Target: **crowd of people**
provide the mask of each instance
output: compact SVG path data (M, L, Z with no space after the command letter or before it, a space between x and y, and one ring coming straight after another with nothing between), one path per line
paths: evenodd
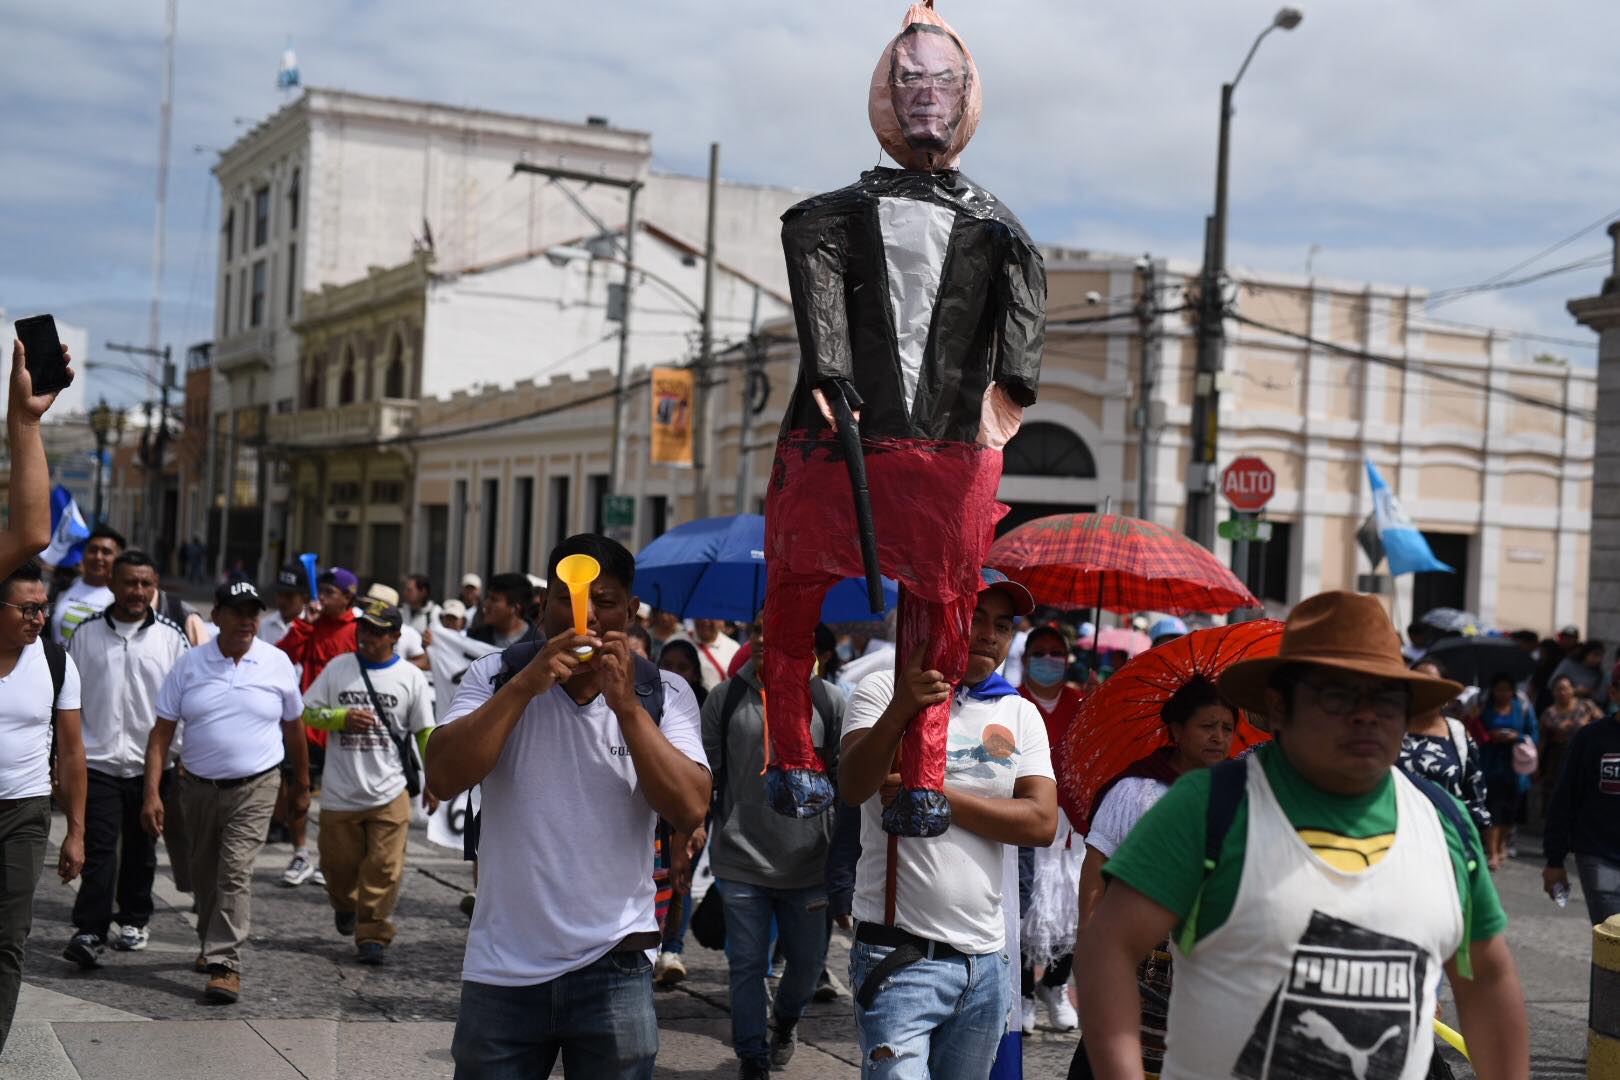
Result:
M285 566L265 591L241 573L217 583L206 618L166 590L155 561L106 526L93 529L71 582L42 568L36 421L50 401L33 395L17 362L7 418L13 458L11 525L0 544L0 1044L9 1029L53 807L66 819L56 867L63 882L82 877L61 955L86 969L148 946L160 838L177 888L193 895L203 996L222 1005L240 1000L255 864L267 842L290 845L284 887L323 886L338 933L362 965L388 962L412 815L479 790L466 848L476 871L453 1052L459 1077L578 1076L650 1076L659 1043L652 987L680 982L687 934L725 950L739 1075L762 1078L792 1060L807 1003L849 996L866 1076L985 1078L1020 1028L1084 1029L1070 1076L1426 1075L1440 978L1448 976L1479 1077L1527 1076L1525 1013L1492 874L1512 850L1538 777L1544 786L1548 893L1566 899L1571 852L1594 920L1620 908L1618 688L1596 642L1524 641L1537 663L1528 681L1503 674L1470 688L1448 680L1442 656L1408 655L1376 599L1333 592L1305 600L1290 614L1279 652L1168 688L1160 709L1161 745L1104 782L1083 821L1059 808L1060 747L1087 698L1129 658L1076 648L1083 632L998 571L982 570L959 676L928 668L925 645L899 655L891 622L815 628L811 740L841 799L833 813L795 818L769 808L764 616L745 627L647 609L634 598L635 556L605 536L574 535L551 552L545 574L466 575L444 600L427 577L367 582L350 568ZM951 828L928 837L892 836L883 814L901 786L898 752L912 719L932 706L948 707L946 784ZM576 554L597 561L582 633L556 567ZM827 967L833 928L853 931L846 982ZM1228 761L1244 719L1270 739ZM706 859L715 884L695 907L690 898L695 864ZM1170 619L1149 628L1160 645L1189 630ZM318 845L308 846L312 794L319 790Z

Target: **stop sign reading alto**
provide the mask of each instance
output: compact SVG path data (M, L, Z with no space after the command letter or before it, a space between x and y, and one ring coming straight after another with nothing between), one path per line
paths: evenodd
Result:
M1235 460L1222 472L1222 492L1227 501L1238 511L1251 513L1261 511L1274 495L1277 477L1271 467L1258 457L1246 456Z

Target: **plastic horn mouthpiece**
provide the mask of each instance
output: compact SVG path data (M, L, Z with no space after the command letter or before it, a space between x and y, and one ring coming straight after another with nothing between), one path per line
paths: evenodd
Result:
M599 562L590 556L579 553L562 558L557 567L556 576L569 588L576 634L583 636L588 632L589 600L590 585L599 577L601 570ZM594 651L588 646L580 646L575 649L576 655L583 661L591 659Z

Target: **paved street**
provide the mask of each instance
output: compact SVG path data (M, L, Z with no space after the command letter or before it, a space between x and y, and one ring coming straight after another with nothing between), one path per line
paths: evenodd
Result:
M449 1049L466 921L456 907L471 874L454 854L430 847L414 832L408 880L399 907L399 935L388 966L371 970L354 964L349 946L335 936L323 891L313 885L290 891L276 883L290 853L284 844L264 850L255 881L252 942L246 954L242 1001L232 1008L202 1003L202 978L190 969L196 950L188 899L175 891L165 863L158 880L159 908L146 952L109 955L104 969L86 974L61 959L73 894L49 875L39 889L17 1026L0 1064L4 1080L218 1080L222 1061L240 1080L413 1080L451 1076ZM1510 932L1527 989L1537 1078L1583 1077L1589 932L1578 896L1561 912L1542 897L1532 850L1498 877L1514 922ZM678 990L658 994L661 1037L659 1077L731 1077L736 1071L729 1047L723 958L694 944L687 954L694 976ZM848 999L814 1008L801 1027L803 1042L785 1078L854 1077L856 1049ZM1026 1047L1026 1076L1064 1077L1075 1039L1045 1032ZM842 970L847 947L841 938L834 943L834 971Z

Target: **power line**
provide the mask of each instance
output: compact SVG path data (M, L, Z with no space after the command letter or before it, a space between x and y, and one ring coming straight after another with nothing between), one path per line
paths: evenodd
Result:
M1463 287L1467 290L1492 285L1524 269L1594 230L1603 226L1620 217L1620 209L1616 209L1548 246L1535 254L1480 282L1477 286ZM1443 290L1450 293L1459 290Z
M1319 349L1389 367L1437 381L1467 387L1482 395L1494 395L1532 407L1542 408L1590 423L1595 421L1595 413L1503 387L1495 387L1436 369L1422 362L1382 355L1316 338L1310 335L1274 326L1231 312L1229 317L1242 324L1304 342Z
M1485 292L1505 290L1529 284L1566 273L1591 268L1605 264L1613 257L1610 253L1596 253L1570 263L1514 279L1500 280L1444 290L1431 294L1426 303L1427 307L1431 308L1473 295Z

